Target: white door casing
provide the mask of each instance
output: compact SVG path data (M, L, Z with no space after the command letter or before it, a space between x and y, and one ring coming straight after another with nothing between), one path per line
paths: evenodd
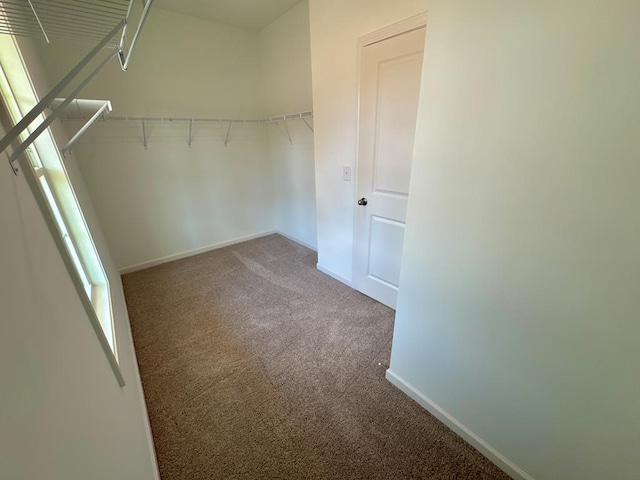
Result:
M426 28L424 24L419 28L415 28L385 39L362 45L361 57L360 100L357 176L357 204L355 214L354 264L353 283L354 288L390 307L395 309L398 291L413 150Z

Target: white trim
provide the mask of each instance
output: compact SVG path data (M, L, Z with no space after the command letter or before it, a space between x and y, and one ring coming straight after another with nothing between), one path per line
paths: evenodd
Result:
M420 392L414 387L390 369L386 370L386 379L428 411L475 448L503 471L516 480L535 480L531 476L526 473L458 420L432 400Z
M318 270L330 276L344 284L352 288L352 282L346 278L338 274L327 268L322 266L318 263L316 266Z
M358 41L360 48L382 41L395 36L410 32L410 31L425 27L427 23L427 12L422 13L414 16L366 34L359 37Z
M138 365L136 350L133 344L131 324L125 297L124 296L124 287L121 278L118 278L120 285L119 291L121 296L124 308L124 315L129 335L129 342L130 349L133 359L132 368L135 379L135 387L137 390L137 395L141 410L143 413L143 420L147 442L148 450L153 472L153 480L161 480L155 447L155 444L151 428L150 419L147 406Z
M153 267L162 264L185 258L228 246L278 233L280 232L273 230L263 232L222 242L207 246L167 256L134 265L120 269L119 272L121 275Z
M276 230L275 234L276 233L286 238L307 248L316 252L317 252L317 247L311 245L305 242L304 242L293 236L285 233L279 230Z

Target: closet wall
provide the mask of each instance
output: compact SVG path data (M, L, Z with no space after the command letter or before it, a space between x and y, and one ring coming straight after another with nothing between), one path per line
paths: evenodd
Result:
M23 174L13 175L6 162L0 169L0 286L0 349L2 412L0 416L0 479L64 478L69 480L131 478L146 480L159 479L120 276L113 263L97 218L73 156L67 156L65 164L109 279L119 362L126 384L122 389L116 379L53 239ZM41 95L49 89L28 40L21 38L19 43L37 89ZM60 143L68 139L54 121L53 132ZM0 128L0 138L6 133Z
M187 146L188 124L171 122L147 124L148 149L143 148L141 123L108 122L92 129L76 149L79 163L118 269L144 266L275 230L274 197L267 127L254 125L233 125L228 146L223 146L227 125L198 124L194 127L192 148ZM81 97L111 99L115 115L129 116L136 115L198 117L261 118L265 115L260 67L259 34L157 9L152 11L129 72L123 73L115 62L86 88ZM40 53L51 80L56 81L80 59L85 49L70 43L41 44ZM70 130L79 126L66 123Z
M268 116L291 112L312 111L311 66L309 20L309 3L305 0L260 32L259 39L265 109ZM300 120L287 122L286 128L291 137L292 145L288 140L282 125L269 127L269 154L273 170L275 198L275 228L280 232L312 248L317 249L313 132Z
M640 199L640 97L636 94L640 79L640 3L623 0L606 2L550 1L516 3L506 0L490 2L431 0L429 18L401 278L391 362L395 382L422 402L458 421L488 445L536 479L631 479L640 473L640 387L638 381L640 322L640 224L638 214Z

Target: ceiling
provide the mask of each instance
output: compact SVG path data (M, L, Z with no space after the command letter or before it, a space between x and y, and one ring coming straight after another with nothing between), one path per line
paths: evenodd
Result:
M261 30L294 6L302 0L155 0L153 7L196 17L220 23L255 31Z

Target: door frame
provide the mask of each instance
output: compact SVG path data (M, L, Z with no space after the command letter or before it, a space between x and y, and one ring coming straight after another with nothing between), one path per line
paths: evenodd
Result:
M361 96L362 74L362 60L364 48L368 46L418 29L427 27L428 11L416 15L363 35L358 38L357 71L357 106L356 129L356 153L352 178L354 183L352 205L353 232L352 233L352 265L351 286L354 287L354 280L356 268L356 251L357 245L356 241L357 229L357 208L356 203L358 199L359 183L360 134L361 116Z

